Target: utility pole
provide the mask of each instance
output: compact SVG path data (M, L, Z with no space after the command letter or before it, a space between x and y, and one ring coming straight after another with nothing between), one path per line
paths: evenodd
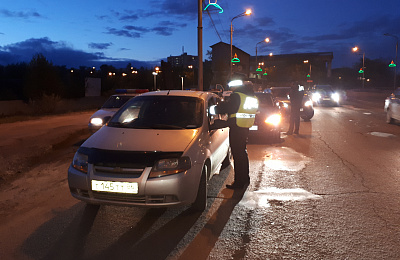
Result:
M202 29L203 31L202 22L202 4L203 0L198 0L198 88L201 92L203 89L203 42Z

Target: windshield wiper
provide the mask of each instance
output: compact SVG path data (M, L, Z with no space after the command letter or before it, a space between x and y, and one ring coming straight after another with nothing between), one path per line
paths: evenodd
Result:
M163 124L154 124L150 126L150 128L157 129L186 129L183 127L175 125Z

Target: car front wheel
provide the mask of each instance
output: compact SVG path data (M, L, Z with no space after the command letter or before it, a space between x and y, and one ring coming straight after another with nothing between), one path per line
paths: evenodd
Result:
M230 146L229 146L226 156L222 163L222 167L220 168L224 169L230 165L231 165L232 161L232 157L233 159L232 155Z
M203 169L199 185L196 199L192 205L191 204L191 209L195 210L196 211L203 211L206 209L207 205L207 168L206 164L203 168Z
M392 110L388 109L386 115L386 121L388 124L392 124L394 123L394 119L392 118L391 111Z

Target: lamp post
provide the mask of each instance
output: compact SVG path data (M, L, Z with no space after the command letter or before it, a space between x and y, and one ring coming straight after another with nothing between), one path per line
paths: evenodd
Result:
M311 78L312 67L311 63L308 62L310 61L308 60L304 60L304 62L305 64L309 63L309 73L309 74Z
M256 50L256 66L258 66L257 55L257 45L263 42L268 43L270 42L270 40L268 37L263 40L257 43L255 48Z
M364 88L365 82L365 53L363 50L363 52L362 56L363 54L362 67L362 75L363 73L362 80L362 88ZM358 52L359 50L360 49L356 46L352 48L353 53L354 52Z
M159 72L159 67L155 67L155 71L152 73L154 77L154 91L158 89L155 87L157 86L156 82L156 78Z
M240 17L245 16L251 15L252 12L251 9L247 9L246 11L236 16L231 19L230 32L230 78L232 75L232 57L233 59L232 50L232 45L233 27L233 20Z
M394 66L394 89L396 89L396 79L397 73L396 68L397 64L398 50L398 37L394 35L387 33L386 33L383 35L388 36L392 37L396 39L396 48L395 63L396 66Z

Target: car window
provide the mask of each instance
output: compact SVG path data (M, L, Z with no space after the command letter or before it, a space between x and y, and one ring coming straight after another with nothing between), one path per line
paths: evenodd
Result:
M132 96L112 96L103 104L102 108L119 108L123 106L128 100L132 98Z
M141 96L134 99L131 99L122 109L118 111L108 124L108 126L114 127L135 128L162 129L191 129L201 127L203 120L203 103L201 99L191 97L169 96Z
M259 101L260 106L270 106L268 107L274 106L273 100L271 95L267 93L255 93L255 94Z

